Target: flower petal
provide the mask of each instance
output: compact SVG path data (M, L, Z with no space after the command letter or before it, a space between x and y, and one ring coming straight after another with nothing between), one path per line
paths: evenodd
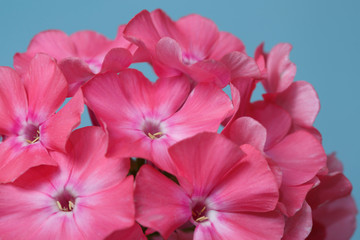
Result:
M13 135L14 127L20 127L22 123L20 122L26 120L27 112L28 108L26 91L22 82L18 74L12 69L8 67L0 67L0 123L0 135Z
M222 178L211 192L207 200L209 202L208 207L215 210L223 212L266 212L274 210L277 204L279 196L278 187L274 176L267 162L262 153L250 145L244 145L240 147L246 155L233 169Z
M71 131L77 127L80 123L81 117L84 107L84 102L82 92L78 91L76 95L70 99L70 100L60 111L53 115L46 121L41 126L41 143L49 149L54 150L65 152L65 147L67 140L70 135Z
M180 187L160 173L148 165L141 166L141 168L136 177L135 199L136 213L136 220L143 225L159 231L166 240L172 232L191 218L190 199Z
M37 54L30 63L28 74L25 75L24 80L25 87L28 94L29 108L30 119L32 118L40 123L47 119L47 117L58 109L66 98L68 86L64 76L54 60L48 56L43 54Z
M169 153L173 160L177 170L177 174L181 186L186 189L188 194L194 196L206 197L210 192L219 182L224 175L236 164L243 158L243 153L235 144L221 135L214 133L200 133L193 137L184 140L175 144L169 148Z

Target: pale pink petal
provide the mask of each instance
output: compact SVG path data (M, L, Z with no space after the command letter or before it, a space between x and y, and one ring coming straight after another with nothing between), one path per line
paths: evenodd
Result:
M308 236L311 231L312 225L312 214L310 206L305 202L304 202L303 206L294 216L287 219L286 220L284 234L282 240L297 240L304 239Z
M26 120L27 112L27 97L25 89L21 80L18 74L12 69L8 67L0 67L0 123L0 135L12 135L16 129L13 128L20 127L22 121Z
M71 98L69 102L58 112L53 115L41 125L41 142L48 149L54 150L61 151L65 152L65 146L68 138L72 130L76 128L80 123L81 117L84 107L84 102L82 92L78 91L75 96Z
M40 122L46 120L50 114L54 113L62 104L66 97L68 86L64 76L54 60L48 56L43 54L37 54L32 60L29 67L29 72L25 75L24 80L25 87L28 94L29 108L30 119L33 118Z
M304 131L298 131L291 134L286 137L280 142L266 152L278 165L282 169L283 175L283 183L287 185L295 185L305 183L314 177L319 171L321 169L326 166L326 155L320 142L312 135Z
M209 58L212 59L219 60L226 54L234 51L243 52L245 53L245 47L242 41L238 38L232 34L227 32L219 32L219 36L216 42L213 46L210 51Z
M114 73L108 73L100 74L95 77L85 85L84 84L83 90L87 105L93 110L97 118L104 120L105 122L112 121L121 121L122 119L137 118L142 116L142 112L148 110L148 105L151 104L151 93L154 85L138 71L133 69L126 69L118 75Z
M188 41L181 44L184 46L186 52L192 55L199 60L203 60L208 54L213 45L216 41L219 36L219 32L214 22L204 17L195 14L191 14L181 18L176 22L176 25L183 34L183 39L186 39Z
M224 238L217 233L212 223L208 223L210 224L201 224L196 227L194 233L194 238L192 239L199 240L223 240Z
M185 188L189 195L196 196L207 196L210 191L217 185L222 177L236 164L241 160L244 155L237 145L236 145L221 135L214 133L200 133L193 137L184 140L175 144L169 148L169 153L173 160L177 170L177 176L182 176L178 178L183 188Z
M271 103L263 102L255 102L251 107L250 116L257 120L261 124L266 128L267 134L267 138L265 146L265 150L270 148L273 146L286 136L290 129L291 123L291 117L286 111L279 107Z
M69 139L69 142L67 146L67 151L70 156L70 163L72 163L72 173L69 182L80 192L88 195L108 188L125 178L129 170L130 161L128 159L112 158L106 158L105 155L106 154L108 138L104 131L99 127L84 127L73 132ZM103 177L104 172L107 172L107 177Z
M191 76L191 78L197 82L210 82L215 83L218 87L223 88L230 82L230 74L229 70L222 62L211 59L207 59L209 60L203 60L195 63L190 66L188 71L187 69L187 73Z
M253 146L262 151L263 151L265 145L266 137L266 129L258 122L252 118L250 117L242 117L237 119L231 124L231 125L229 130L225 136L226 136L238 145L249 144Z
M152 155L150 160L158 167L162 170L163 170L172 174L175 174L176 172L174 165L168 152L168 148L173 144L176 142L169 137L163 139L161 138L151 142L151 151Z
M198 84L190 94L183 107L170 118L166 120L169 130L168 134L177 141L193 135L200 132L207 131L211 131L216 132L220 124L227 115L232 109L232 105L228 96L220 89L213 85L207 84Z
M14 68L19 73L17 74L21 75L25 74L28 70L29 65L31 60L33 56L33 54L29 54L25 52L26 53L16 53L13 58L13 62Z
M223 57L221 60L231 71L231 75L232 79L241 78L258 78L260 77L260 73L259 68L256 63L254 59L241 52L231 52Z
M79 196L76 200L76 204L73 211L75 221L78 226L83 232L85 239L93 239L95 235L97 239L103 239L114 231L129 228L135 223L135 211L133 195L133 176L129 176L123 181L109 189L100 191L90 196Z
M160 39L156 45L156 55L157 59L169 68L174 68L182 71L186 71L186 66L183 65L182 58L182 51L180 46L177 42L177 41L169 37L164 37Z
M329 154L327 158L327 165L329 172L329 173L336 172L343 172L343 165L341 161L336 157L336 153L334 152L330 154Z
M183 189L151 167L147 165L144 165L137 174L135 192L136 219L141 225L146 226L158 231L166 240L172 232L191 218L190 200Z
M79 31L72 34L69 37L76 47L77 52L76 56L77 56L83 59L91 59L96 57L100 54L104 56L111 48L112 46L112 40L110 40L103 35L94 31L86 30L82 31Z
M285 43L280 43L275 46L269 53L267 59L267 64L266 64L268 76L263 82L265 90L269 93L281 92L288 88L294 79L296 71L296 65L289 60L289 55L292 48L291 44Z
M58 60L67 57L74 56L77 51L75 46L70 39L67 34L59 30L48 30L39 33L32 39L29 45L27 50L27 54L29 54L33 56L37 53L45 53Z
M47 151L40 142L25 146L22 146L18 141L16 137L10 137L3 141L0 145L0 182L3 183L11 182L15 180L31 167L42 165L56 165L56 163L49 155Z
M102 64L101 72L111 71L116 73L128 67L132 62L132 57L131 53L127 50L123 48L113 48L106 54L104 60Z
M125 38L134 43L142 47L146 47L153 55L155 51L155 45L161 38L156 29L153 22L150 13L146 10L144 10L139 13L129 22L124 30L124 34Z
M250 145L244 145L240 147L246 155L226 176L221 179L211 192L207 199L209 208L212 209L223 212L267 212L275 209L279 196L278 187L274 176L269 167L267 162L262 153Z
M261 72L266 72L266 63L267 55L269 55L265 53L263 49L264 45L264 42L262 42L256 49L254 54L254 58Z
M116 231L112 233L112 234L105 238L105 240L115 240L126 239L143 240L147 240L147 239L142 230L139 224L135 223L133 226L126 229Z
M153 101L154 103L152 107L154 111L155 110L161 113L165 116L169 116L176 112L182 106L184 102L187 98L190 92L190 82L187 77L183 76L178 77L164 78L159 78L156 82L154 86Z
M157 31L161 37L167 36L173 38L173 39L177 39L181 38L181 36L177 28L175 23L164 11L160 9L156 9L149 14L151 14L151 18L155 27Z
M47 223L48 219L55 213L56 203L51 197L46 194L35 191L27 190L22 189L9 184L2 184L0 187L0 227L1 237L5 239L17 239L21 240L32 239L40 239L35 235L42 230L43 225ZM50 232L60 230L54 225L51 229L45 228ZM21 234L19 234L19 226L21 226ZM50 204L53 203L53 206Z
M251 240L255 239L260 240L273 240L279 239L282 237L284 229L284 219L282 215L276 212L262 213L257 214L251 213L234 213L220 212L216 212L213 214L210 213L209 219L213 224L216 231L221 237L223 239L235 239L241 235L241 239L247 240Z
M81 59L74 57L69 57L59 61L59 67L63 73L67 81L68 85L68 96L66 97L72 97L80 87L94 76L94 74L89 67L87 63L86 63Z
M276 103L283 108L288 111L292 118L295 124L298 124L302 126L306 126L311 127L313 124L318 113L320 109L320 104L318 96L312 85L310 83L303 81L298 81L293 83L284 91L277 95L276 99Z

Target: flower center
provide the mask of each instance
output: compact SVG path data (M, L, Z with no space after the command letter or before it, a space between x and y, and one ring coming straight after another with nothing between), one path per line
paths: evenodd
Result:
M146 136L153 140L156 139L161 138L164 134L162 130L161 129L161 123L157 121L151 120L146 120L143 125L142 130Z
M198 202L193 206L192 211L192 217L195 222L200 223L204 222L208 220L207 213L207 209L204 203L200 202Z
M40 132L39 127L33 124L27 124L25 128L24 127L23 132L22 134L25 139L26 142L30 144L33 144L39 141L40 139Z
M75 199L76 199L69 191L65 190L59 194L54 198L56 202L58 209L64 212L72 212L75 206Z

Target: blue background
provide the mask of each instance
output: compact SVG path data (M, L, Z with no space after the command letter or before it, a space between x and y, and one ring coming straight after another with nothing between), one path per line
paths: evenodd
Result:
M158 8L162 8L174 19L192 13L198 13L213 20L218 26L220 30L230 32L242 39L246 46L248 54L252 56L257 45L264 41L267 52L276 44L280 42L289 42L294 46L290 58L297 66L296 80L305 80L313 84L318 93L321 103L321 110L315 124L322 134L325 150L329 153L336 151L339 158L343 161L346 174L354 186L353 194L359 207L360 199L359 151L360 147L360 102L358 95L360 84L359 72L360 56L359 40L360 36L360 1L287 1L232 1L228 0L216 1L162 1L75 1L66 0L53 2L48 0L28 1L13 0L0 2L0 66L12 66L12 57L14 53L26 51L27 46L34 35L39 32L48 29L60 29L69 34L79 30L89 29L97 31L111 38L115 37L118 25L127 23L134 15L144 9L152 10ZM360 234L356 234L353 239L360 239Z

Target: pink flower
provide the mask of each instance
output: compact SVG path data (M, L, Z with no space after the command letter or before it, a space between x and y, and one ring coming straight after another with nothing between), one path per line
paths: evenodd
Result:
M50 30L39 33L32 39L25 53L17 53L14 57L14 68L21 74L26 72L32 57L37 53L45 53L53 57L58 61L59 65L65 76L69 84L69 97L73 95L81 85L90 79L96 74L100 72L111 71L117 72L129 66L132 61L132 57L130 53L127 49L133 49L132 44L122 37L122 32L125 26L120 26L117 38L113 41L98 33L93 31L79 31L69 36L59 30Z
M246 144L250 144L262 151L268 160L270 165L277 176L280 189L279 209L287 216L292 216L302 208L307 194L317 181L316 175L326 167L326 155L320 141L307 131L301 130L289 134L291 120L286 111L275 105L258 102L252 112L255 119L248 117L242 117L237 119L230 125L224 129L223 134L239 145Z
M193 14L184 17L175 22L170 19L162 10L158 9L150 13L144 10L135 16L127 25L124 31L124 36L139 47L135 55L140 59L151 62L156 73L161 77L166 77L178 75L184 73L197 82L213 82L221 87L225 87L229 81L229 73L226 67L219 60L228 53L235 51L245 52L245 48L241 40L229 33L223 32L219 32L215 24L210 20L201 16Z
M241 236L245 239L279 239L283 233L284 224L283 217L274 210L278 200L278 188L274 176L262 154L250 145L244 145L240 148L225 138L215 133L202 133L190 138L186 139L169 148L169 152L176 167L179 186L148 165L142 166L136 178L135 198L136 210L136 220L141 224L156 230L166 239L177 228L189 221L195 226L194 239L234 239Z
M117 154L124 156L145 158L151 161L158 167L166 171L174 172L167 149L171 145L183 139L204 131L216 132L221 122L232 109L232 105L227 95L222 91L212 84L198 84L190 93L190 85L186 77L160 78L156 83L152 83L139 72L135 70L128 69L123 71L118 75L109 73L97 76L83 87L86 103L106 128L109 133L110 140L109 155Z
M55 161L51 159L48 153L49 150L65 151L65 146L67 139L71 132L80 122L80 117L83 110L83 100L82 93L78 92L69 102L66 106L56 113L55 112L63 103L66 97L68 86L64 77L54 61L48 55L40 54L34 57L30 63L28 70L21 78L13 69L6 67L0 67L0 120L1 122L0 133L3 137L3 141L0 145L0 182L11 182L27 170L32 167L40 165L56 165Z
M12 184L0 184L0 231L2 239L77 239L103 239L114 231L131 227L134 223L133 182L132 176L126 177L129 167L129 162L124 159L113 159L105 157L107 145L107 137L101 129L96 127L87 127L76 131L72 134L67 145L67 154L53 152L52 157L59 163L59 167L49 166L40 166L32 168L19 178Z
M286 110L290 115L295 125L306 128L311 128L320 109L320 103L316 92L310 83L303 81L299 81L293 82L296 71L296 65L289 60L289 56L292 46L287 43L281 43L272 48L269 54L263 53L263 44L260 45L256 51L255 55L255 59L259 65L260 68L265 76L262 83L267 93L263 96L266 101L270 101Z
M354 200L351 195L352 186L349 180L344 176L341 162L336 157L334 153L328 156L327 166L329 170L328 174L318 176L320 180L320 184L310 191L306 199L311 207L314 224L312 231L307 239L322 240L350 239L356 228L356 222L357 208Z

